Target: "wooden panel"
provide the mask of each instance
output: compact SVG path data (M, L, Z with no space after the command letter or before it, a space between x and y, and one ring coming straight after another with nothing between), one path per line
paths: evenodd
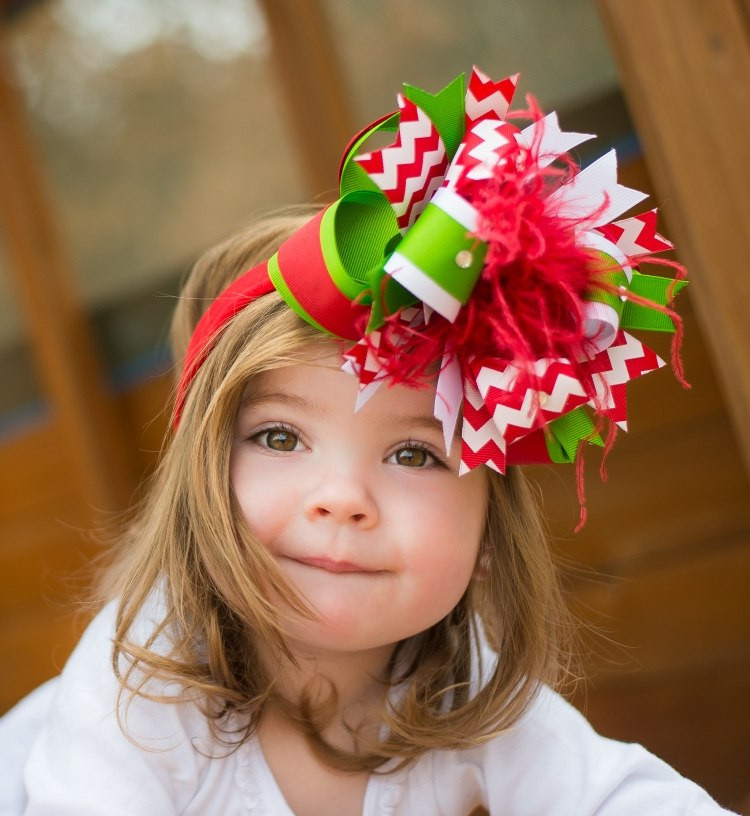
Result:
M8 708L33 687L57 673L73 647L86 620L85 608L80 605L87 594L91 575L90 560L101 551L90 533L92 518L90 505L84 501L76 480L71 480L68 461L56 454L59 447L59 428L47 422L12 439L6 439L0 448L0 666L4 667L0 686L0 713ZM125 416L126 443L139 452L141 472L145 473L153 466L166 426L166 418L163 412L171 387L171 377L162 376L148 379L138 388L122 396L119 407Z
M679 550L663 561L639 561L622 563L619 573L576 581L576 606L583 618L601 632L586 639L594 652L588 660L589 667L599 678L638 672L639 681L655 675L677 677L708 665L727 666L750 659L750 594L744 590L750 583L750 533L732 539L723 539L703 548Z
M750 276L741 273L750 257L750 231L746 228L750 203L750 46L745 3L735 0L597 0L620 70L622 82L651 172L681 254L691 268L696 306L724 388L746 468L750 470L750 333L746 304L750 303Z
M594 687L576 701L599 732L616 739L640 743L672 765L681 773L707 788L720 803L734 812L750 814L750 785L747 772L750 753L750 707L747 703L750 692L750 659L706 669L646 678L630 673L605 683L595 682Z

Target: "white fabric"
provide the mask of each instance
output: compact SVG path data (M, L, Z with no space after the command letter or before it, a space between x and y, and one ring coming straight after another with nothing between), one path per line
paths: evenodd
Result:
M0 721L0 815L5 816L235 816L292 816L255 739L231 753L210 742L207 724L192 703L159 703L137 697L127 711L127 722L136 745L121 732L115 712L116 681L110 661L115 608L110 604L91 623L60 677L38 689ZM714 816L725 812L705 792L639 746L619 743L599 737L572 706L546 688L520 722L509 732L479 747L462 751L433 751L403 773L370 777L362 816L464 816L479 804L502 816L634 816Z

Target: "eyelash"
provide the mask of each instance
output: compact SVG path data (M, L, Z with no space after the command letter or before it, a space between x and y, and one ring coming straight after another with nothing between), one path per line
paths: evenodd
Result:
M447 468L448 465L444 458L437 454L431 446L422 442L410 439L405 442L398 445L387 458L388 459L394 456L400 451L409 449L422 450L431 459L431 463L427 464L421 468L413 468L416 469Z
M421 467L416 467L412 469L448 468L448 464L444 458L437 454L431 446L421 441L410 439L398 444L386 458L385 462L389 460L401 451L410 449L423 451L429 458L430 462ZM260 443L260 439L265 435L278 431L284 432L294 435L297 439L298 443L301 442L301 432L294 426L283 422L279 422L267 426L253 432L248 439L270 453L280 455L290 451L277 450L269 445Z
M260 442L261 437L270 433L279 431L288 433L294 435L297 439L298 443L301 442L301 433L295 426L282 422L276 422L253 432L247 439L272 454L282 455L288 451L277 450L266 444Z

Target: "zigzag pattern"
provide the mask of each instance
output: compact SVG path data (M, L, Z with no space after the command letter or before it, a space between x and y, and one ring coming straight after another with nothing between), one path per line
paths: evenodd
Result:
M620 330L610 346L598 354L586 364L586 368L595 381L603 380L610 389L614 386L628 382L665 365L664 361L654 352L633 336Z
M505 160L508 154L517 149L516 136L519 132L517 128L510 124L493 120L485 119L476 124L465 136L466 149L462 154L462 162L465 168L466 176L474 180L491 178L495 167Z
M380 366L368 343L361 340L343 354L344 358L349 364L346 368L358 376L361 387L365 387L375 380L380 370ZM378 346L381 333L376 331L371 333L369 337L371 345Z
M359 379L362 390L376 380L382 380L385 376L382 372L382 367L375 353L379 348L381 337L381 332L376 330L368 334L368 340L362 339L343 353L345 363L343 367L347 372L355 374ZM415 307L409 307L402 310L399 315L399 320L411 328L419 327L425 323L422 309ZM397 335L393 329L389 340L398 345L406 341L407 336L404 332Z
M661 252L674 248L672 243L656 232L657 216L657 208L641 214L598 227L597 231L613 243L628 257Z
M474 123L486 118L505 119L517 85L519 74L512 75L498 82L494 82L474 65L470 79L465 100L466 126L467 131Z
M483 365L477 377L477 387L504 441L509 444L533 430L587 402L588 398L569 361L562 359L541 359L535 362L532 370L525 370L512 365L501 371L491 366Z
M356 157L357 161L391 202L400 228L405 230L412 224L434 192L442 183L448 164L445 148L439 133L427 115L414 103L400 95L398 99L400 111L399 126L396 141L386 148Z
M495 167L503 161L505 156L516 148L516 137L518 129L507 123L489 119L485 119L476 123L466 134L446 174L444 186L450 189L460 188L462 182L468 178L474 180L491 178Z
M464 473L482 464L486 464L501 473L505 473L506 459L504 442L493 422L492 418L474 384L467 377L464 382L464 392L462 438L462 448L460 473Z
M587 403L623 428L627 427L627 382L665 365L661 359L632 335L619 331L610 345L587 360L541 359L526 367L490 359L472 365L463 382L462 473L484 464L502 473L514 458L514 447L537 462L546 459L545 425ZM520 131L506 120L519 75L494 82L474 67L465 98L466 131L449 168L442 137L426 114L415 103L399 96L400 119L394 144L356 159L390 201L402 232L412 225L442 183L471 201L469 182L491 178L495 167L522 145L532 149L542 168L592 135L562 131L554 113ZM656 230L657 210L609 223L647 196L618 183L616 153L610 151L546 197L545 208L558 218L570 219L584 245L606 245L622 254L620 261L673 248ZM378 331L349 351L345 366L360 377L359 407L385 378L377 358ZM406 321L429 320L429 307L421 306L417 317L401 317ZM592 229L609 242L595 239Z
M594 399L589 399L570 362L564 359L538 359L529 371L502 361L486 361L472 366L473 383L468 378L465 384L463 465L467 470L486 462L484 457L494 460L492 466L503 472L507 462L507 450L510 445L581 405L587 404L609 417L621 427L627 429L626 383L665 365L658 356L634 337L620 331L612 344L583 365L592 377L596 392Z
M616 337L611 346L601 352L587 364L587 369L591 373L597 395L589 403L594 409L609 417L623 429L627 431L626 383L664 366L665 362L657 355L633 336L621 331Z
M615 385L610 388L609 395L610 397L608 406L602 410L602 413L607 416L619 426L623 430L627 431L627 395L626 386L624 383Z

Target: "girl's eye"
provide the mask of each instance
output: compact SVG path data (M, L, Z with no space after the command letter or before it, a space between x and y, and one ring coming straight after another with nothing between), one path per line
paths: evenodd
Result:
M394 464L414 468L422 468L438 466L443 464L436 456L426 449L417 445L410 445L401 447L390 456L388 461Z
M270 428L262 431L254 435L252 439L263 447L279 452L291 452L299 449L300 445L299 436L294 432L290 430L282 428Z

